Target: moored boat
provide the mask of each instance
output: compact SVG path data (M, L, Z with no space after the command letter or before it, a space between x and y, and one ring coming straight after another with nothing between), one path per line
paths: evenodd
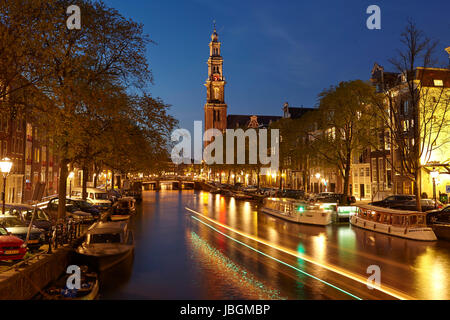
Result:
M67 284L70 274L63 274L60 278L43 290L43 294L40 295L39 298L47 300L94 300L97 296L99 292L99 282L98 277L96 273L91 271L87 266L80 266L80 271L81 275L80 282L80 289L71 289L67 288Z
M213 188L208 191L212 194L217 194L221 193L221 189L219 188Z
M135 205L136 200L132 197L123 197L119 199L118 199L116 203L112 206L111 211L109 218L112 221L119 221L128 220L131 216L131 215L135 213L136 210Z
M233 192L232 197L233 197L237 200L253 200L253 197L249 195L242 192Z
M132 256L134 249L134 241L132 232L128 227L128 223L123 221L117 222L99 222L95 223L88 229L85 240L75 251L90 265L95 266L97 270L102 271L110 268Z
M282 218L294 222L299 223L319 225L327 225L332 222L331 218L332 212L320 207L320 204L311 204L297 200L280 198L265 198L263 202L262 212Z
M450 223L448 222L440 222L438 221L434 223L431 226L437 238L440 239L450 241Z
M432 229L426 226L426 214L421 212L400 210L386 208L368 205L357 205L359 209L356 214L353 214L350 219L350 223L355 226L369 230L409 239L427 241L432 241L437 240L436 236Z

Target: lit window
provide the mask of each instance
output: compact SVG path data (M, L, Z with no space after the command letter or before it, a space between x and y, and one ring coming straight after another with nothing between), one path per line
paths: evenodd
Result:
M441 80L435 79L434 81L434 85L437 86L443 86L443 81Z

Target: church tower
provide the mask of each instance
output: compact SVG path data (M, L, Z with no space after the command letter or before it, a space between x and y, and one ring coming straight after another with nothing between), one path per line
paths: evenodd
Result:
M221 55L221 44L218 39L218 35L214 25L214 30L211 36L211 42L209 43L210 55L207 63L208 65L208 77L205 84L207 91L207 100L204 107L205 121L205 131L211 128L216 128L223 132L227 126L227 106L224 97L224 90L226 82L223 73L223 59Z

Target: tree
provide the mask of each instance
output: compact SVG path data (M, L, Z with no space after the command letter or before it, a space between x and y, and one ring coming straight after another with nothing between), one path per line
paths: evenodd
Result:
M434 86L432 74L439 71L426 68L435 67L438 63L434 53L438 42L429 40L413 21L409 21L400 38L403 48L398 50L396 57L389 59L400 77L400 81L389 83L384 83L381 89L385 98L375 104L378 109L377 114L382 129L387 128L390 139L392 143L394 156L391 160L392 168L398 174L407 178L413 182L417 205L417 209L421 211L421 175L423 166L429 161L432 153L450 142L450 97L449 90L443 86ZM448 81L448 70L441 73L444 77L443 81Z
M343 195L347 196L349 192L349 184L351 164L351 158L354 153L362 151L368 147L368 142L372 140L373 136L370 131L370 124L373 120L374 115L371 111L375 88L369 84L359 80L342 82L337 86L324 91L319 95L320 99L318 111L315 116L319 129L309 134L311 138L313 146L317 153L318 159L323 161L336 168L343 179L344 183Z
M168 160L169 137L178 122L167 112L170 106L163 103L162 100L153 98L148 93L141 96L134 96L128 97L127 104L127 108L114 118L101 138L100 144L102 148L97 160L101 159L102 163L113 170L122 173L149 172L156 168L160 162L164 162Z
M46 1L42 0L31 1L23 0L15 1L0 1L0 117L9 119L10 126L8 131L0 135L0 139L6 139L11 136L13 125L17 117L33 110L39 105L39 100L43 98L33 89L34 85L43 79L47 72L44 67L43 58L45 52L42 48L41 37L42 39L42 30L45 28L46 22L43 18L45 16L41 8Z
M145 49L150 40L147 36L143 34L142 25L126 19L114 9L107 7L103 2L84 0L77 3L81 8L82 22L81 30L68 30L66 26L66 15L65 11L72 3L67 0L51 0L41 4L43 24L40 29L42 49L44 53L41 58L48 73L36 86L50 98L52 102L48 107L46 114L52 124L50 133L54 138L60 161L60 178L58 190L59 198L59 204L58 217L65 217L66 182L68 173L67 165L76 159L80 134L78 129L86 119L82 115L98 113L95 97L90 92L96 92L105 82L128 89L133 88L142 88L146 82L151 81L151 74L145 56Z

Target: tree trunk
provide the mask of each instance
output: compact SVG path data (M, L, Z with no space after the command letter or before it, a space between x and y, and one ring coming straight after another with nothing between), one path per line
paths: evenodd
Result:
M58 191L58 198L59 202L58 209L58 214L57 218L60 219L64 219L66 214L66 203L67 185L68 169L67 165L69 164L69 160L64 158L60 160L60 173Z
M416 201L417 211L422 211L421 204L421 187L420 189L421 170L422 169L418 168L415 173L414 186L414 192L416 197Z
M259 191L260 188L260 170L259 167L256 171L257 181L257 187Z
M87 196L87 187L88 175L89 175L87 166L83 166L82 169L83 174L82 183L82 199L85 200L86 200Z
M351 163L351 154L349 151L347 154L345 167L344 172L344 184L343 195L344 199L342 199L343 204L348 204L349 188L350 171Z
M96 173L94 177L94 188L97 188L98 178L98 173Z
M111 172L111 190L114 190L115 182L115 177L113 169Z
M283 188L283 183L282 170L279 170L280 181L279 182L279 189L282 190Z
M309 176L305 170L303 172L303 180L302 182L303 186L303 190L306 192L308 192L308 176Z

